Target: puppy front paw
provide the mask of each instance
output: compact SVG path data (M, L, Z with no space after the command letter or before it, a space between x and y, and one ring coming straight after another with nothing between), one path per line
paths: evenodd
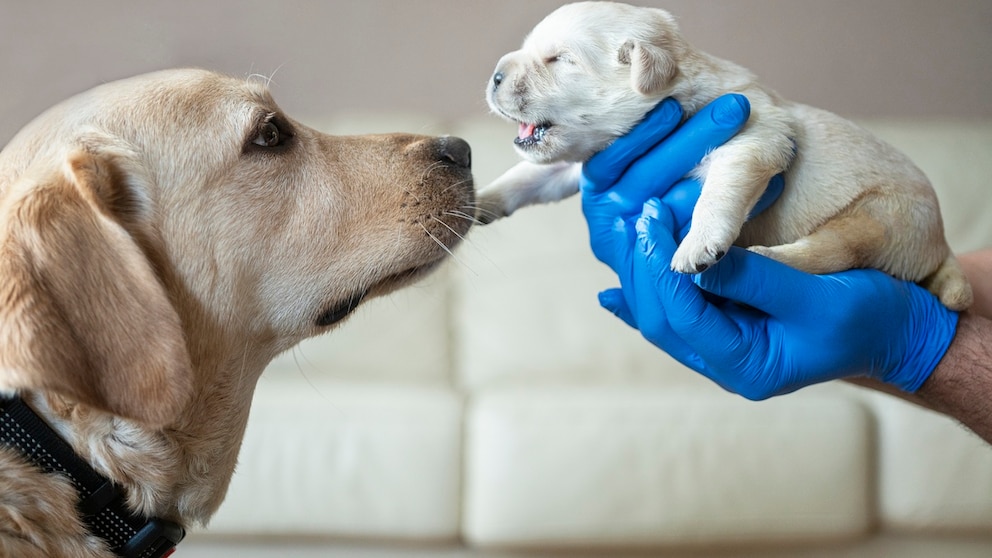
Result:
M484 190L478 193L476 201L476 205L475 218L478 224L484 225L489 224L510 214L502 195Z
M732 243L732 239L728 240L712 237L699 233L694 234L696 229L691 229L674 254L671 263L671 269L679 273L694 274L703 272L722 258L726 253Z

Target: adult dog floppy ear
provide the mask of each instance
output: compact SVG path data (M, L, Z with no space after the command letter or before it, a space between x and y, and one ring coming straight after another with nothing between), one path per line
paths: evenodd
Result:
M160 427L177 418L192 396L192 368L178 316L145 253L123 225L129 195L124 175L112 156L79 150L69 154L63 166L37 164L8 187L0 199L0 346L0 390L44 390L93 408Z

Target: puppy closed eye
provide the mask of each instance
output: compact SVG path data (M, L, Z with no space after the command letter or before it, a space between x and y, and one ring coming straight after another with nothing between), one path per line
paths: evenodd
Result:
M553 54L544 57L543 61L546 65L550 65L558 63L570 64L574 62L572 58L568 54L563 52Z

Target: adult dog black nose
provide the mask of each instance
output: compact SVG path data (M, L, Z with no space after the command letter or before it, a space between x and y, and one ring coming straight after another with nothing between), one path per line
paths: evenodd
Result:
M493 77L493 85L494 89L499 87L504 80L506 76L501 72L496 72Z
M452 136L441 137L439 153L441 159L449 161L459 167L468 169L471 168L471 147L466 141L460 138Z

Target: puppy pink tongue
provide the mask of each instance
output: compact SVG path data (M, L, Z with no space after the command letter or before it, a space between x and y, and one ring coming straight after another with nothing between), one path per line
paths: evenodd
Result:
M518 139L526 139L533 136L536 128L535 124L520 123L519 126Z

